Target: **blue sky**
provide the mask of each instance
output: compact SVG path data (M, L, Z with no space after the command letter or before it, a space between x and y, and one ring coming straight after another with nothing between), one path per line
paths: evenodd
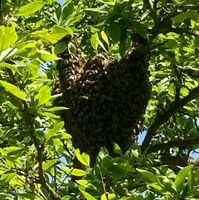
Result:
M61 2L59 3L63 5L65 0L58 0L58 2Z

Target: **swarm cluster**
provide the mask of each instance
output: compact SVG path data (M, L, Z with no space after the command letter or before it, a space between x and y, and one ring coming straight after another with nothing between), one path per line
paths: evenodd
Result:
M73 136L73 145L83 151L88 153L91 157L94 160L99 151L100 147L104 146L108 149L110 153L113 152L113 142L116 142L124 152L134 141L139 131L138 125L142 122L143 115L148 101L150 97L150 85L148 79L148 73L147 69L148 65L148 61L147 54L136 50L131 50L119 61L111 59L105 59L99 56L87 60L82 57L80 52L75 54L63 53L62 58L58 64L60 87L63 94L62 99L62 103L70 109L62 112L62 117L65 122L65 129Z

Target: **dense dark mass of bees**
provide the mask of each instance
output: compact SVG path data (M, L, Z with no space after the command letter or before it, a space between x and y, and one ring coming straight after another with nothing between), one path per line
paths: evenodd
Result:
M116 142L124 152L135 141L135 137L139 131L139 124L141 124L143 120L143 116L148 101L150 97L150 85L148 79L148 73L147 69L148 65L148 61L147 54L137 50L131 50L119 61L111 59L105 59L98 55L91 59L82 58L80 51L75 54L63 53L57 67L59 71L59 78L62 94L63 92L62 101L63 105L69 108L69 109L61 113L62 118L65 122L65 127L68 133L72 134L73 140L73 145L82 151L86 152L90 155L92 160L94 160L99 151L100 147L105 146L111 154L113 151L113 142Z

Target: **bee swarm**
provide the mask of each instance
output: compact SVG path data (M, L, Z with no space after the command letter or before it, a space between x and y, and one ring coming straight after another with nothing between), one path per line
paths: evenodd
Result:
M91 59L86 60L82 57L80 52L74 54L64 53L61 55L62 59L58 62L59 80L60 84L59 89L63 94L62 99L62 104L70 109L61 112L61 116L65 123L65 127L67 132L72 135L74 147L79 148L81 151L86 152L91 156L91 160L95 160L100 148L104 146L108 149L110 153L113 153L113 142L116 142L120 146L123 151L127 150L130 145L135 142L135 137L140 131L139 126L143 120L143 115L149 99L151 89L148 78L148 57L146 53L142 53L134 49L128 52L121 60L105 59L98 55Z

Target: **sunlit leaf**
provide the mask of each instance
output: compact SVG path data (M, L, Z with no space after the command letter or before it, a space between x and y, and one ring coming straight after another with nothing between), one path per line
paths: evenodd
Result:
M47 111L51 112L56 111L64 110L68 110L69 108L61 106L57 106L57 107L48 108Z
M42 163L42 166L44 170L46 170L53 166L57 161L57 159L51 159L53 160L48 160Z
M0 84L9 92L18 98L23 100L26 101L26 99L27 95L19 89L19 88L12 84L5 81L0 81Z
M45 50L37 50L37 51L39 54L42 60L47 61L51 61L60 59L54 54L52 54Z
M63 128L64 124L64 122L62 121L60 122L55 122L53 126L53 128L47 130L47 132L45 134L45 138L48 139L52 136L58 132Z
M97 32L95 33L91 36L91 37L90 41L93 48L97 51L99 43L99 37Z
M15 43L17 41L18 37L18 36L15 30L15 27L13 26L10 27L0 26L0 52L4 51L5 50Z
M53 26L52 28L48 30L49 29L44 29L39 31L33 32L31 35L32 38L38 38L42 40L43 42L55 44L57 42L67 35L71 35L73 34L73 30L69 27L64 28L60 26Z
M31 15L39 10L44 6L44 2L42 1L34 1L36 2L31 2L26 5L23 6L16 10L15 15L16 16L26 16Z
M43 116L55 119L58 119L59 117L59 116L49 112L42 112L41 115L43 115Z
M112 194L107 192L108 193L105 193L101 196L101 200L112 200L116 199L116 196L113 192Z
M84 176L86 173L86 171L80 169L76 169L76 168L72 170L71 175L76 176Z
M87 200L98 200L92 196L92 195L87 192L80 190L83 195L86 199Z
M182 186L183 187L186 177L187 179L188 174L192 167L193 166L188 166L186 167L185 167L179 171L177 175L176 174L176 178L174 182L176 186L176 188L179 190L177 191L181 190Z
M103 31L102 30L101 35L102 39L109 45L109 41L107 36L105 32Z
M157 184L158 181L157 176L151 172L143 169L138 169L137 167L137 171L144 175L146 177L152 182L156 182Z
M78 148L75 152L75 154L77 158L83 165L88 166L90 165L90 159L89 155L84 152L81 154L79 149Z

